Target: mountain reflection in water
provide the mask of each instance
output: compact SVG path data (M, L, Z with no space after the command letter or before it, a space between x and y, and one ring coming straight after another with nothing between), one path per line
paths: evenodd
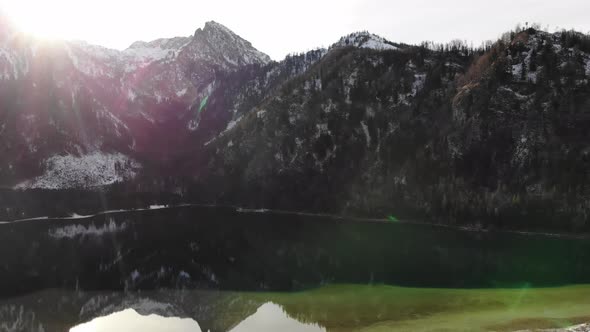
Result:
M304 324L288 316L282 307L271 302L268 302L259 307L255 313L243 321L229 332L253 332L257 331L264 332L271 332L275 331L288 332L326 332L326 329L316 324Z
M125 310L111 314L107 316L96 318L87 323L81 324L70 329L69 332L100 332L123 331L162 332L200 332L202 331L198 323L192 319L172 317L164 317L153 314L145 316L141 315L133 309L125 309ZM259 307L255 313L248 317L231 330L229 332L272 332L276 331L289 332L326 332L326 329L320 327L316 324L304 324L288 316L280 305L269 302Z
M0 332L93 332L112 331L117 332L140 331L152 332L169 331L175 332L196 331L219 332L296 332L332 332L353 331L376 332L436 331L499 332L563 328L590 322L590 285L574 285L561 287L533 288L524 285L520 288L476 289L455 289L411 288L380 285L329 285L300 292L240 292L189 290L163 290L138 292L81 292L58 290L50 290L0 301Z
M69 332L100 332L123 331L161 332L202 332L198 323L191 319L184 319L173 317L169 318L156 315L143 316L139 314L133 309L127 309L122 311L114 313L104 317L96 318L87 323L81 324L70 329Z

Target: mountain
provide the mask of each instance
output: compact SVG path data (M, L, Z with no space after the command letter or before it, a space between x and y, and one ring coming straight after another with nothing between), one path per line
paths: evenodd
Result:
M408 45L395 43L365 31L344 36L327 49L319 49L274 61L218 22L209 22L192 36L134 43L123 52L77 42L44 43L27 37L10 35L0 41L0 154L0 184L22 188L95 188L110 184L110 189L128 192L174 192L189 200L223 204L385 217L392 214L404 218L481 227L589 229L590 136L590 36L572 31L550 33L531 28L509 32L498 41L476 49L457 42L446 45Z
M122 52L80 42L47 43L19 36L8 36L0 47L0 60L2 112L0 120L2 124L0 150L4 157L0 165L0 177L5 180L28 178L46 169L46 176L21 185L25 187L49 187L92 186L108 184L121 179L118 169L125 169L124 174L135 174L134 158L165 159L179 147L187 143L199 120L196 108L215 85L217 74L232 72L244 66L260 66L270 62L270 58L257 50L249 43L218 23L208 22L203 29L198 29L194 36L135 43ZM82 165L99 163L102 175L98 177ZM72 173L81 180L65 179ZM47 178L58 180L51 185Z
M262 102L230 132L215 142L210 172L214 174L217 199L226 202L238 202L252 206L330 212L347 215L398 216L405 218L457 224L469 224L476 227L588 229L589 161L590 57L589 36L573 32L548 33L531 29L510 35L485 49L473 52L464 46L444 50L420 47L364 48L354 41L351 49L343 38L317 63Z

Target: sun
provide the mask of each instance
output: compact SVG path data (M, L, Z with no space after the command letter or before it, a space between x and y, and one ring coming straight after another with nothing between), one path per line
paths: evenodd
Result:
M167 14L163 8L180 8L187 3L192 3L192 0L168 0L164 2L159 0L11 0L0 0L0 16L4 16L20 31L40 39L65 40L81 40L93 44L116 49L124 49L137 40L152 40L158 38L192 33L194 27L191 22L194 17L190 16L190 20ZM189 22L187 29L176 29L183 26L178 22ZM193 11L184 11L192 14Z
M109 46L118 45L118 42L124 40L128 42L129 36L139 32L132 23L146 11L146 4L152 0L103 0L99 1L93 0L0 0L0 14L5 16L21 31L37 38L59 40L83 40L100 44L105 43Z
M50 39L58 39L69 38L72 34L74 28L73 24L75 20L75 1L67 0L38 1L34 0L0 0L0 11L23 32L33 35L39 38Z

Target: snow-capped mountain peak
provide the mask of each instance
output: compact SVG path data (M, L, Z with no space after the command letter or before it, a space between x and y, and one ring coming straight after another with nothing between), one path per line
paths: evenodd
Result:
M375 34L370 33L366 31L356 32L343 37L336 43L331 47L344 47L351 46L361 48L365 48L381 50L394 50L399 48L398 46L384 38Z

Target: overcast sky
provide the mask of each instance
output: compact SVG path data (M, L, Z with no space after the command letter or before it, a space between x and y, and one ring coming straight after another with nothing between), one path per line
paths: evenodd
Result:
M494 39L520 22L537 22L552 31L558 28L573 28L585 32L590 32L590 0L355 0L326 1L322 0L301 0L291 1L269 0L100 0L0 0L0 7L25 30L48 37L82 40L112 48L123 49L138 40L151 40L162 37L185 36L190 35L207 21L214 20L225 25L276 60L282 59L288 53L304 51L333 43L341 36L354 31L365 30L381 35L394 42L417 43L425 40L444 42L459 38L479 44L483 40Z

